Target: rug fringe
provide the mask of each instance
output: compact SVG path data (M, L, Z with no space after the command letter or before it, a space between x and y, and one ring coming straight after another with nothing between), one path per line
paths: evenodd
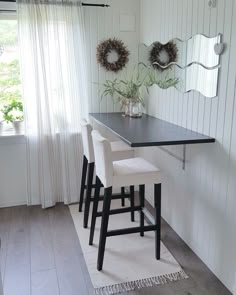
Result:
M181 271L174 273L158 276L139 280L135 281L127 282L113 285L97 288L95 290L95 294L98 295L111 295L118 294L131 291L138 289L155 286L156 285L161 285L165 284L169 282L178 281L184 279L188 279L189 277L182 269Z

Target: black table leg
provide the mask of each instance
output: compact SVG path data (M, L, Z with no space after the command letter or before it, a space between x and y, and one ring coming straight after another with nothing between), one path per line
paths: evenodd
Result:
M125 207L125 198L121 198L121 206L124 207ZM125 196L125 189L123 186L121 189L121 196Z
M156 228L155 235L156 259L158 260L160 259L161 243L161 184L155 184L154 187L154 199L155 205L155 216Z
M142 208L142 210L140 212L140 236L143 237L144 235L144 215L143 211L145 204L145 197L144 199L145 193L145 185L139 185L139 191L140 205Z
M80 195L79 208L79 212L82 212L82 208L84 199L84 194L85 186L87 171L88 161L86 157L84 155L83 157L83 166L82 171L81 186Z
M105 248L107 233L109 217L110 206L111 202L112 191L112 187L108 187L110 188L105 188L104 198L103 209L102 220L101 225L100 236L98 252L97 267L98 271L102 270L104 257Z
M84 220L84 225L83 223L84 228L87 228L89 215L90 203L91 199L92 185L93 181L94 167L94 163L89 163L88 166L88 174L87 189L85 205Z
M134 222L135 220L135 213L133 209L134 209L134 186L130 186L130 196L131 210L131 221Z
M99 178L97 176L96 179L96 185L94 198L93 209L91 222L90 233L89 241L89 245L91 245L93 244L94 234L96 222L96 215L98 210L99 198L100 194L101 182Z

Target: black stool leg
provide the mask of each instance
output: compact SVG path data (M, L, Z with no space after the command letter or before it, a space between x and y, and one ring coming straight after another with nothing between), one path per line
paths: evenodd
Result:
M83 164L82 173L81 186L80 195L79 208L79 212L82 212L82 208L84 199L84 194L85 186L87 171L88 160L87 159L84 155L83 157Z
M140 205L142 208L140 212L140 236L143 237L144 235L144 216L143 209L145 205L145 198L144 200L145 192L145 185L139 185L139 191Z
M125 189L123 186L121 189L121 196L123 196L121 200L121 206L124 207L125 207L125 197L124 199L125 193Z
M83 223L84 228L87 228L89 215L90 203L91 199L92 185L93 181L94 167L94 163L89 163L88 166L88 173L87 190L85 204L84 221L84 225Z
M130 195L131 211L131 221L133 222L135 221L135 217L134 204L134 186L130 186Z
M156 229L155 233L156 255L156 259L158 260L160 259L161 243L161 184L155 184L154 187L155 208L156 210L155 215Z
M112 187L108 187L110 188L105 188L104 199L103 206L103 210L101 226L100 235L99 246L98 250L97 269L98 271L102 270L104 257L105 248L107 232L108 227L109 215L111 201L112 191Z
M96 215L98 210L99 198L100 194L101 182L99 178L97 176L96 179L96 185L94 198L93 209L91 222L90 233L89 241L89 245L93 245L93 241L95 228L96 222Z

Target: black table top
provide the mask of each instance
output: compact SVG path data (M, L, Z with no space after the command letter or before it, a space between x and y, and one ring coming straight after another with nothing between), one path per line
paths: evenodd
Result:
M115 134L132 147L159 146L188 144L207 143L215 142L215 139L198 133L157 118L145 114L140 118L132 118L127 116L125 117L120 113L90 113L90 115L96 122L105 127L113 133Z

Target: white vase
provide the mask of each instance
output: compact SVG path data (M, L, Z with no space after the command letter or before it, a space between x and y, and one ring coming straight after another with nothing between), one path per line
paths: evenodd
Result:
M23 132L23 121L13 121L12 124L14 128L15 132L15 134L22 134Z

